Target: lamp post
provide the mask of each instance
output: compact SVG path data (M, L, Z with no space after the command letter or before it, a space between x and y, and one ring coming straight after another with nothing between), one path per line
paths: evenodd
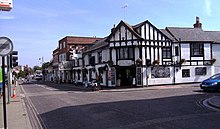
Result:
M44 57L42 57L38 59L42 62L39 63L43 65L44 61Z

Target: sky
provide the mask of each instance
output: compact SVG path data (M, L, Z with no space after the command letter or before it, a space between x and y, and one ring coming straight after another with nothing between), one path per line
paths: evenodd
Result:
M58 41L66 36L88 36L105 37L109 35L110 31L114 24L118 24L122 19L131 25L137 24L143 21L148 20L159 29L162 29L166 27L193 27L196 16L200 17L200 20L203 25L203 30L220 31L220 7L219 9L220 1L218 0L13 0L13 8L10 12L0 11L0 37L5 36L11 39L14 45L14 50L17 50L19 54L19 65L27 65L31 67L38 65L41 66L43 61L38 58L44 58L44 62L49 62L52 58L52 53L58 46Z

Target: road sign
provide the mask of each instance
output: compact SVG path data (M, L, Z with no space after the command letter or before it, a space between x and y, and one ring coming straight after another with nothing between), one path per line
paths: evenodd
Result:
M10 54L12 52L13 48L13 44L11 40L9 38L5 37L0 37L0 56L6 56Z
M0 0L0 10L5 11L10 11L12 9L13 5L12 4L12 0Z

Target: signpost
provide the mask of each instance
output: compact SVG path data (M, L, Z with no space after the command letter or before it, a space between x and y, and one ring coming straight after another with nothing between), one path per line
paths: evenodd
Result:
M9 55L12 52L13 48L13 44L11 40L9 38L5 37L0 37L0 56L2 56L2 87L3 93L2 91L3 97L3 107L4 123L4 128L7 129L7 116L6 112L7 114L6 107L6 100L5 85L5 56Z
M11 40L9 38L5 37L0 37L0 56L2 56L2 71L0 71L2 75L0 78L0 82L2 80L2 84L3 96L3 108L4 124L4 129L7 129L7 121L6 102L5 85L5 56L7 56L12 52L13 48L13 44ZM12 0L0 0L0 11L10 11L12 9L13 5ZM1 78L2 76L2 79Z

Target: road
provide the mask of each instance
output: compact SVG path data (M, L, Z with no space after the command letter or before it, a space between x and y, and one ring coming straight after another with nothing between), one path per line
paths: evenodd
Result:
M208 93L201 91L197 84L189 85L164 86L160 87L153 87L135 90L127 90L113 91L109 90L90 92L77 89L76 88L63 85L49 84L32 82L27 84L22 85L24 94L27 99L26 103L29 107L30 112L34 112L45 129L144 129L142 128L151 129L219 129L220 112L208 108L202 105L201 101L214 95L220 95L220 93Z

